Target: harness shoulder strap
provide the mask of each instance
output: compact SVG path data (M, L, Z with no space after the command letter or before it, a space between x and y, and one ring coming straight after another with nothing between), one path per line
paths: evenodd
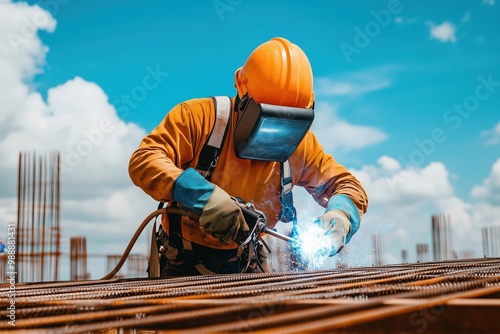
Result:
M209 180L211 176L211 170L216 166L218 157L220 153L228 128L231 112L231 98L227 96L217 96L212 98L214 102L214 107L216 115L215 123L209 136L207 141L201 151L196 169Z
M281 173L281 184L280 195L281 209L280 213L278 217L280 221L285 222L292 222L295 224L297 220L297 215L296 210L293 204L293 198L292 187L293 189L291 167L289 162L287 159L284 163L280 163Z
M214 106L216 117L212 130L208 138L201 151L196 169L209 181L211 177L211 171L215 166L226 136L231 112L231 98L227 96L217 96L212 98L214 102ZM169 220L169 245L179 250L191 251L191 245L182 237L181 218L179 214L168 214Z
M290 237L297 239L299 234L298 229L296 209L293 204L293 195L292 190L293 186L292 181L292 176L290 162L287 160L281 164L281 188L280 192L281 210L278 218L283 222L287 223L292 222L292 227ZM306 269L306 263L298 247L292 247L290 254L291 270L302 270Z

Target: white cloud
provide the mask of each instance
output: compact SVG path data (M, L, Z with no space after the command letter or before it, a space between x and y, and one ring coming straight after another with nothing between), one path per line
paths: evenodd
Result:
M395 159L387 156L383 156L378 159L377 163L381 166L384 171L389 172L395 172L399 171L401 168L400 162Z
M496 145L500 144L500 122L498 123L497 123L493 129L484 131L480 135L485 138L485 144L488 145Z
M330 151L337 149L345 151L360 149L368 146L375 145L386 140L388 136L385 132L372 126L367 125L353 124L344 119L339 116L335 107L328 103L320 102L322 98L330 96L340 96L349 98L376 91L389 87L393 83L388 75L400 67L393 65L367 69L362 71L352 72L336 76L334 80L330 77L315 78L315 85L314 89L316 96L321 97L317 99L315 118L312 129L319 138L326 151Z
M370 203L376 204L393 205L405 205L411 202L413 206L423 205L430 201L434 201L451 196L453 192L449 179L448 171L442 163L431 163L422 169L410 168L401 169L398 162L393 158L384 156L378 160L378 166L364 166L357 174L361 181L370 191Z
M495 4L495 0L483 0L482 3L487 4L491 6L493 6Z
M370 92L380 90L389 87L392 82L387 76L387 72L391 70L391 68L377 68L375 69L367 70L360 72L348 73L350 74L339 76L334 79L328 77L324 77L315 79L315 88L314 90L317 95L332 96L344 96L351 95L351 96L364 94Z
M356 125L339 118L335 109L327 103L318 103L315 109L315 119L313 123L312 129L323 145L325 150L331 152L332 150L339 149L346 151L361 149L368 146L375 145L389 138L386 133L374 127L366 125Z
M416 243L432 244L431 235L431 215L441 213L448 213L451 218L453 229L453 244L457 251L472 249L476 255L480 255L481 234L470 215L473 211L470 204L457 197L454 193L448 170L441 162L433 162L420 169L408 167L403 168L397 160L391 157L383 156L377 161L377 165L367 165L358 170L351 170L362 183L369 197L369 209L363 220L362 225L365 234L372 235L376 233L382 234L388 254L393 259L401 260L401 250L407 250L411 261L416 261ZM371 242L368 237L364 236L364 242ZM428 259L432 259L431 253Z
M489 176L484 179L481 185L478 185L472 188L471 195L473 200L472 213L472 220L479 231L483 226L496 225L500 225L500 157L493 165Z
M491 205L500 207L500 158L494 164L492 168L489 176L484 180L482 184L474 187L471 192L471 196L475 199L480 201L485 202Z
M359 169L350 169L361 182L369 197L368 211L364 216L359 230L340 255L325 262L325 268L333 268L339 263L344 263L348 266L369 266L373 264L372 236L377 234L382 237L383 243L385 263L396 263L401 261L401 250L407 250L410 262L417 261L416 244L429 244L428 260L433 260L432 251L432 230L431 219L432 215L444 213L450 216L452 227L452 238L453 248L458 255L466 251L472 251L476 257L482 257L482 227L486 225L500 224L500 204L492 198L500 194L500 159L494 164L491 174L484 180L483 185L475 188L473 195L475 202L468 202L458 197L454 192L451 182L451 176L444 164L440 162L432 162L422 168L403 167L396 159L388 156L381 156L375 165L366 165ZM318 206L302 188L297 187L293 190L300 225L312 221L325 210ZM277 246L281 242L271 239L272 243Z
M38 37L38 30L53 31L57 22L45 11L36 6L29 6L23 3L0 2L0 102L0 178L0 225L16 220L16 187L18 155L20 151L36 151L42 154L49 150L59 150L61 154L62 174L61 222L63 233L63 246L69 247L69 237L76 235L87 235L88 253L121 253L139 224L146 215L155 209L155 202L130 182L127 169L129 157L145 134L144 130L131 123L126 123L118 116L114 106L109 103L106 93L96 84L77 77L49 90L47 101L30 86L35 74L40 72L48 49ZM68 278L69 272L64 272L62 276ZM104 274L98 270L97 277ZM69 249L62 249L67 254Z
M456 42L456 29L452 22L443 22L442 24L438 25L437 26L431 23L430 26L430 34L431 38L437 39L441 41L442 42L452 42L452 43Z
M382 156L378 160L376 165L366 165L359 169L350 169L353 173L362 183L369 197L369 204L368 211L363 218L360 228L337 261L345 262L349 266L364 266L373 264L372 249L372 235L379 234L383 240L385 263L395 263L401 261L401 250L407 250L410 262L416 261L416 244L429 244L429 252L432 252L431 215L442 213L449 214L452 225L452 242L457 254L466 250L473 250L476 256L481 256L482 252L481 226L475 221L475 206L457 197L454 193L450 178L450 174L444 164L440 162L433 162L420 169L404 167L394 158L387 156ZM305 192L294 191L299 215L299 221L309 221L322 212L321 208L317 209L312 200ZM427 258L433 260L432 253Z

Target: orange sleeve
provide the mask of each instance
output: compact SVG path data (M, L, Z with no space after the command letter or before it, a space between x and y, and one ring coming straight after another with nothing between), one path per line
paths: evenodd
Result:
M134 184L158 201L168 201L172 199L171 194L173 182L184 170L194 163L207 135L210 130L209 128L213 121L209 115L213 113L213 107L210 99L194 99L175 106L155 129L142 140L138 149L132 154L129 164L129 174Z
M294 183L305 188L321 206L326 207L329 199L334 195L343 194L349 197L357 207L360 217L366 212L368 204L368 197L359 180L352 175L345 167L337 162L331 155L324 152L322 147L313 133L309 130L305 137L291 158L293 178L295 179Z

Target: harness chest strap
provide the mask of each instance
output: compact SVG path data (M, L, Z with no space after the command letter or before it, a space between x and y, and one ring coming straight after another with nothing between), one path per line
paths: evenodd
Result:
M286 161L280 164L281 174L281 185L280 194L281 210L278 217L280 221L285 222L293 222L295 225L297 220L297 215L296 210L293 204L293 196L292 187L293 189L291 167L288 159Z

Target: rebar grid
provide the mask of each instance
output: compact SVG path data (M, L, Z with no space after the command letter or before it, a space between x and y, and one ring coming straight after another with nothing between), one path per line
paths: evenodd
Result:
M327 270L257 274L236 274L213 276L198 276L164 279L135 279L16 284L16 327L12 328L6 321L0 323L0 330L11 329L41 333L100 333L119 329L125 333L140 329L153 333L180 332L257 332L290 333L319 332L357 328L356 332L364 332L363 325L370 326L370 332L377 332L376 328L391 328L398 331L412 329L412 315L442 307L447 309L441 316L426 317L430 327L460 314L464 310L482 309L483 315L491 316L491 321L476 322L470 318L464 328L475 329L479 332L494 332L499 328L500 300L500 258L476 259ZM3 315L9 304L9 300L1 299L0 305ZM0 293L5 294L11 287L0 284ZM454 319L459 322L465 319Z

